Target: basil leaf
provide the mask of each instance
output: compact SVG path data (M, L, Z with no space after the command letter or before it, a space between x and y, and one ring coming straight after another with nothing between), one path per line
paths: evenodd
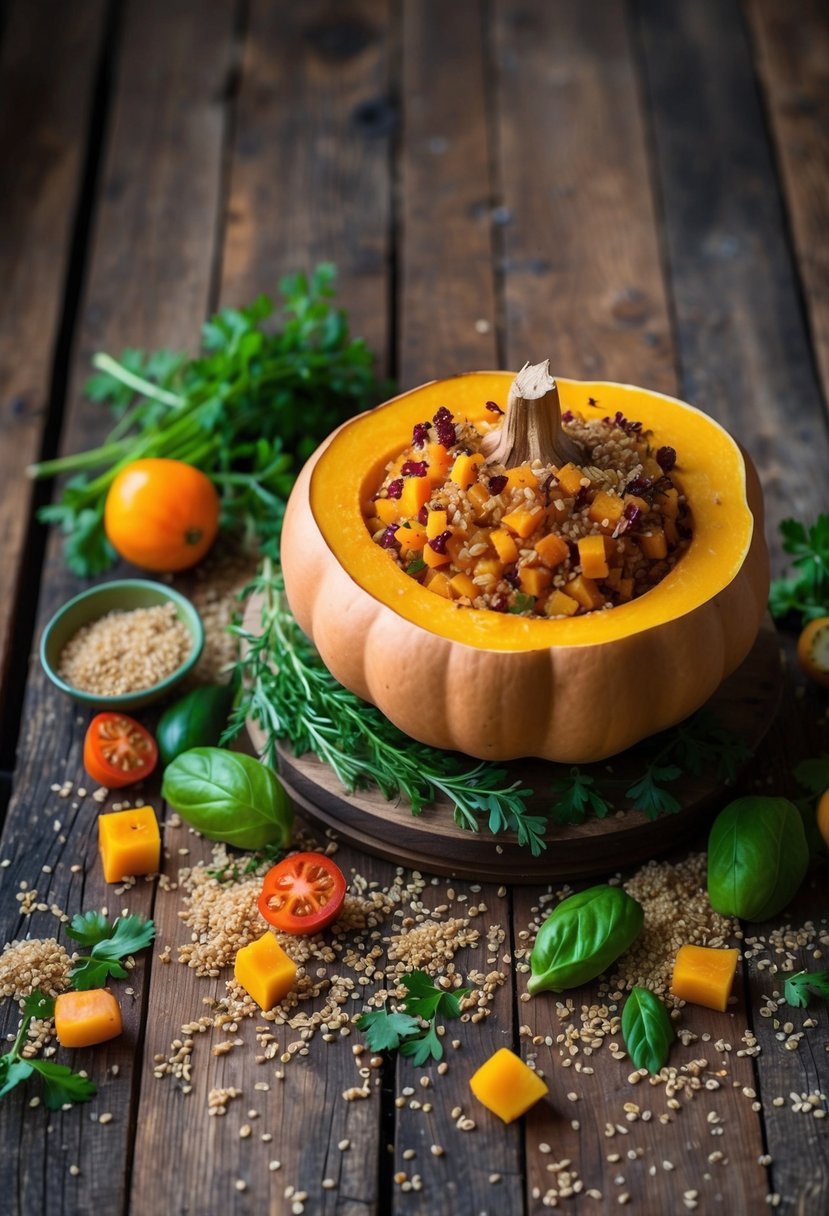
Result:
M243 849L254 850L270 845L287 846L291 838L293 809L287 794L273 771L252 757L218 748L206 747L192 749L177 757L165 770L162 791L163 798L191 825L209 839L222 841Z
M531 995L544 990L556 992L582 985L595 978L628 949L641 932L644 916L641 906L620 887L603 885L591 888L563 900L540 927L531 956L531 976L527 989Z
M750 921L765 921L779 914L795 895L805 876L809 862L809 849L801 817L795 805L786 799L748 796L736 800L727 806L715 820L708 841L708 893L712 908L719 913Z
M649 1073L658 1073L667 1061L670 1047L676 1036L667 1009L655 994L643 987L634 987L624 1005L621 1021L622 1031L628 1053L635 1068L646 1068Z

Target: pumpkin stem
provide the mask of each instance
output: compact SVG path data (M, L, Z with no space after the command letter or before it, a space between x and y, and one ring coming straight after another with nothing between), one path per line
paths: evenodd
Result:
M510 388L505 414L501 427L485 436L481 447L489 463L498 463L508 468L538 460L543 464L560 467L570 462L579 465L584 463L586 455L581 445L562 429L560 400L557 385L549 370L549 359L535 365L527 363L516 376Z

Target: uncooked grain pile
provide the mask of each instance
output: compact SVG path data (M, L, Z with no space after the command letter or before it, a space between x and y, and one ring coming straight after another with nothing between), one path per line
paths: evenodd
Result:
M100 695L113 696L147 689L165 680L185 662L193 647L192 637L185 626L178 618L175 603L169 601L164 604L127 611L113 611L79 629L61 651L57 666L58 675L74 688Z

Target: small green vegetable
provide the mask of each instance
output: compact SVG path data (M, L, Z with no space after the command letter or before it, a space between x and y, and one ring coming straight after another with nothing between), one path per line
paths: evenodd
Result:
M217 745L226 726L236 693L235 682L218 685L207 685L195 688L167 708L159 720L155 735L162 761L166 765L170 764L176 757L193 748Z
M829 1000L829 971L815 971L811 972L803 970L786 978L784 984L784 996L787 1003L791 1006L801 1008L808 1007L812 995Z
M446 990L433 985L429 976L424 971L416 970L403 976L401 982L408 992L402 1003L404 1012L389 1011L384 1007L362 1014L355 1022L365 1037L367 1046L373 1051L396 1050L410 1058L416 1066L424 1066L430 1058L440 1060L444 1054L441 1039L437 1031L438 1017L449 1020L458 1018L461 1013L460 1000L470 992L465 988Z
M641 932L644 916L641 906L619 886L599 885L563 900L544 922L539 930L531 956L531 976L527 989L531 995L546 990L556 992L580 986L595 978L628 949Z
M270 768L249 756L212 747L194 748L177 757L165 770L161 795L186 821L209 839L222 841L243 849L254 850L270 845L287 846L291 837L293 811L289 798L274 772Z
M151 944L155 936L154 922L135 915L118 918L112 925L101 912L90 911L83 914L79 913L73 917L66 931L69 936L83 945L91 948L89 955L79 957L70 976L71 986L78 990L86 990L104 986L109 978L126 978L128 973L120 961Z
M645 1068L651 1073L658 1073L667 1061L671 1043L675 1040L675 1034L666 1006L649 990L638 986L633 988L624 1005L621 1021L622 1032L630 1058L636 1068Z
M809 862L809 849L801 817L795 805L786 799L748 796L736 800L727 806L715 820L708 841L708 894L712 908L719 913L750 921L767 921L783 910L797 892L805 876Z

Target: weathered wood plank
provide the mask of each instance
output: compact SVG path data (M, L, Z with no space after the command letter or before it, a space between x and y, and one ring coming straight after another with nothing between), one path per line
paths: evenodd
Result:
M504 278L506 366L551 355L554 369L564 376L617 380L673 393L677 386L660 255L656 214L649 178L645 130L639 107L639 90L622 3L603 3L598 20L594 6L563 0L559 3L496 4L493 29L497 98L500 242Z
M126 11L94 245L72 378L73 391L62 447L71 452L100 438L108 423L103 411L80 400L91 352L101 347L117 350L126 345L189 346L209 302L212 245L221 176L223 89L231 49L232 8L223 0L208 4L153 2ZM37 888L43 904L55 903L70 912L104 905L148 915L152 908L153 887L143 882L119 897L103 883L97 858L96 815L100 807L88 797L61 800L49 788L66 778L83 787L82 742L89 716L58 695L34 666L24 707L19 766L1 850L12 864L2 871L3 940L25 933L52 934L58 926L47 910L24 922L11 914L20 881ZM106 1047L71 1057L77 1066L87 1066L100 1091L92 1106L50 1116L15 1093L1 1105L0 1131L5 1143L19 1142L19 1154L2 1153L0 1184L21 1213L120 1212L125 1208L136 1111L137 1076L146 999L146 963L142 957L132 977L135 999L124 996L126 1034ZM65 570L53 536L38 616L38 626L80 586ZM102 1126L89 1118L105 1111L114 1116ZM14 1023L14 1011L5 1011L4 1030ZM67 1172L73 1163L81 1169L76 1177Z
M754 41L757 69L763 86L768 116L770 120L800 274L802 279L816 359L823 386L824 398L829 398L829 80L826 69L829 59L829 10L817 0L806 0L794 6L782 0L747 0L746 11Z
M489 103L483 7L479 0L462 0L449 6L437 0L402 7L402 99L405 134L399 157L399 382L402 389L456 372L497 366L495 287L492 260L492 190L489 167L491 152L487 121Z
M767 508L767 532L775 557L781 557L776 525L786 515L804 516L811 505L811 486L825 484L829 442L785 233L778 191L744 27L737 4L704 0L692 5L667 6L643 0L638 8L656 154L657 177L663 200L668 263L675 309L683 395L728 425L746 444L761 468ZM786 402L797 402L795 425L790 425Z
M348 310L354 334L363 336L385 366L388 341L388 267L390 232L389 147L397 125L397 110L390 93L389 0L350 0L334 9L322 0L289 7L255 0L250 9L233 154L221 290L224 304L247 303L259 293L275 294L279 278L286 273L311 269L317 261L330 260L338 266L339 301Z
M0 158L4 166L0 233L0 410L0 584L5 589L0 602L0 702L5 698L17 587L24 563L24 545L30 518L32 487L25 474L26 465L38 458L41 449L76 209L79 199L97 62L104 28L104 0L86 0L70 7L54 0L37 0L8 6L0 51Z

